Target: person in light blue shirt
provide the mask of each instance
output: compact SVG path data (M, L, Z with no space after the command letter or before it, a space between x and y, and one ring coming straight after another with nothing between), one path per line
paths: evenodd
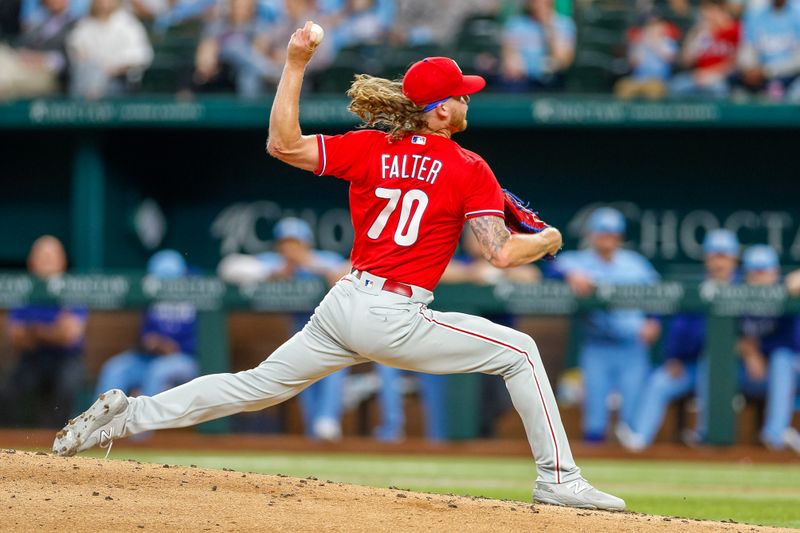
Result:
M562 83L561 74L571 65L574 58L576 35L575 25L571 18L555 12L553 0L528 0L525 14L509 19L503 30L500 84L500 88L509 91L527 91L539 89L549 90L559 88Z
M205 27L195 57L195 71L192 78L197 90L212 89L218 85L227 83L230 76L234 79L237 93L244 98L256 98L262 95L269 83L276 83L282 70L269 54L269 33L266 26L259 21L256 15L256 5L254 0L231 0L229 9L225 14L209 22Z
M107 360L100 370L96 389L98 395L110 389L119 388L129 394L135 390L146 396L153 396L169 388L187 382L199 375L199 366L196 359L197 311L194 305L188 302L158 302L149 306L144 313L138 342L136 346ZM179 279L187 275L188 267L182 255L175 250L161 250L153 255L148 262L147 274L154 279L163 280Z
M798 320L796 316L773 316L743 317L740 324L741 334L738 345L743 367L740 373L740 387L745 393L766 394L766 415L760 438L768 448L778 450L788 448L800 454L800 433L791 426L797 392L800 388L800 347L798 343ZM758 245L748 248L743 255L743 262L748 285L771 286L779 284L781 276L779 260L776 251L767 245Z
M257 0L257 12L259 21L266 24L274 24L283 22L287 18L293 18L293 14L299 10L306 10L313 11L322 18L312 18L328 30L332 28L326 27L325 20L334 20L339 17L345 9L347 0Z
M616 437L622 446L631 451L640 452L652 444L662 424L669 404L674 400L690 394L697 389L698 382L698 367L705 348L706 318L704 313L680 313L672 317L666 332L663 349L664 362L654 370L648 379L631 426L625 423L619 423L615 429ZM735 282L740 244L735 234L727 229L716 229L708 232L704 239L703 246L706 275L705 283L727 285Z
M788 98L794 100L800 99L800 28L800 9L786 0L773 0L768 8L747 13L744 21L743 40L739 53L738 62L740 73L737 82L748 90L754 92L766 91L769 97L776 99Z
M21 26L25 29L29 29L41 24L47 20L49 16L47 7L42 0L22 0L20 12L20 20ZM68 7L68 11L71 19L76 20L86 17L89 13L91 5L91 0L70 0Z
M162 12L155 14L153 25L153 31L157 33L165 33L169 28L181 25L190 21L199 20L208 14L217 4L216 0L175 0L174 2L170 2L167 8Z
M672 65L678 50L677 42L669 24L665 22L657 11L652 11L645 16L644 24L640 27L636 38L632 40L629 50L629 60L632 66L632 77L637 80L656 80L664 82L668 79L672 71Z
M630 75L619 80L614 87L615 94L620 98L625 99L644 97L651 99L660 99L666 95L666 83L672 71L673 64L678 50L675 27L664 19L657 10L653 9L642 14L641 24L628 32L628 60L631 70Z
M341 5L341 22L332 28L332 39L337 50L343 48L363 45L378 44L384 41L394 21L395 13L394 1L388 0L348 0Z
M276 252L266 252L257 256L266 268L269 279L289 279L293 280L322 279L331 285L347 272L347 263L345 259L334 252L315 250L313 233L309 224L300 218L288 217L280 220L273 229ZM334 373L313 384L300 393L299 397L303 415L306 435L313 439L335 441L341 438L341 420L343 404L343 390L348 371L346 369ZM297 332L303 329L310 319L310 312L292 314L293 331Z
M584 439L588 442L604 442L609 419L608 398L612 392L617 391L622 399L619 421L631 425L641 391L649 371L649 347L660 335L660 322L635 309L623 309L614 311L594 310L586 314L583 325L583 337L579 358L585 389L583 420ZM603 207L592 212L586 227L591 247L582 250L565 252L558 256L555 267L578 296L587 297L601 284L650 284L658 281L659 275L648 261L639 253L621 248L626 219L614 208Z
M767 447L775 449L791 448L800 453L800 434L791 430L791 418L794 407L794 398L797 388L798 343L796 318L788 316L744 316L739 321L739 336L736 347L740 359L738 367L737 378L739 392L751 398L767 397L766 421L761 433L761 439ZM769 246L756 245L746 250L742 260L746 284L751 285L774 285L780 283L780 267L777 255ZM697 389L697 424L695 430L684 432L684 442L691 446L701 444L707 436L709 395L708 384L708 360L703 358L698 366Z

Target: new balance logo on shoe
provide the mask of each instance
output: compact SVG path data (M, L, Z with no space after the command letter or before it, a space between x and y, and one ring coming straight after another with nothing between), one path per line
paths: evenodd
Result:
M588 483L582 482L581 480L577 480L573 487L573 494L577 495L584 490L589 487Z
M100 433L100 437L99 444L100 448L104 448L107 449L105 457L106 459L109 457L113 444L113 428L109 427L108 430L103 429Z
M99 445L100 447L105 448L109 443L109 442L113 440L113 429L109 428L108 430L103 429L101 431Z

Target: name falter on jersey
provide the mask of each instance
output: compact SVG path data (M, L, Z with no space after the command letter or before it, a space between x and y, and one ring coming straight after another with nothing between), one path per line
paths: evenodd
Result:
M406 154L400 155L382 154L381 159L381 171L382 179L416 179L427 183L434 184L443 166L441 161L430 157L416 154Z

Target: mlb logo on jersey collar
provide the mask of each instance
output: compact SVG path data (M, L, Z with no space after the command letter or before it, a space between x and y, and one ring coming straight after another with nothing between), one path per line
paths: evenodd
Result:
M426 144L427 138L423 136L419 135L413 135L411 139L412 144L420 145L424 145Z

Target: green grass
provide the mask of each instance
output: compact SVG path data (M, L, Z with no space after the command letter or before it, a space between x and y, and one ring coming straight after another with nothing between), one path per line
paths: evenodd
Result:
M745 523L800 528L800 465L677 462L626 460L586 460L581 462L584 476L597 487L625 498L629 510L642 513L717 520L731 519ZM268 453L183 453L148 451L114 450L112 457L116 459L135 459L147 462L181 464L220 469L224 467L246 472L277 473L300 477L315 476L322 479L379 487L395 486L419 491L491 497L528 501L535 474L532 459L516 458L362 455L343 455Z

